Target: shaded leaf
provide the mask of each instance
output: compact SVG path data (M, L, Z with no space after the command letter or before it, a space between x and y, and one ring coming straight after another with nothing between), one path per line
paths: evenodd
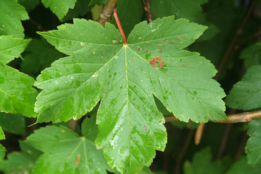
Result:
M34 82L34 79L10 67L5 65L7 63L12 60L16 57L18 57L28 44L30 40L16 39L9 35L10 36L0 36L0 112L7 112L17 114L19 114L30 117L35 116L35 114L33 110L34 106L35 99L37 94L37 92L32 86Z
M25 8L27 11L28 12L29 12L35 8L36 6L40 4L40 0L18 0L18 3L25 7Z
M29 17L25 9L21 5L17 3L17 0L1 0L0 3L1 10L0 11L0 36L3 35L12 35L17 38L23 38L24 36L24 32L23 34L24 29L22 25L21 20L25 20L30 18Z
M0 144L0 161L2 164L3 157L4 159L5 153L6 151L4 147ZM5 136L1 126L0 127L0 140L6 139L5 138Z
M235 84L226 99L226 103L229 107L237 109L245 110L249 110L259 108L261 107L261 89L260 91L261 85L261 65L254 65L256 66L251 66L247 71L242 80Z
M99 173L105 173L108 166L104 158L102 150L97 150L94 143L92 136L87 135L87 137L81 137L77 134L71 130L67 128L62 126L58 127L54 126L47 126L47 127L36 130L34 134L30 135L25 142L39 150L45 153L39 157L33 170L33 173L71 173L80 174L84 173L88 174ZM83 124L83 130L89 129L85 127L91 124L95 124L95 119L91 119L88 124L88 121ZM92 125L93 129L89 131L96 131L98 127Z
M22 115L6 113L0 112L0 126L2 126L3 130L4 130L11 133L25 135L25 120L23 116Z
M199 40L207 40L211 38L218 33L218 29L217 28L214 24L207 22L206 17L206 16L203 12L201 5L208 2L207 0L192 0L194 1L188 0L181 0L183 1L177 0L159 0L155 1L150 1L151 10L153 15L154 19L174 15L176 19L184 18L189 20L193 22L197 22L197 23L206 25L210 26Z
M261 165L261 146L260 148L261 135L260 131L261 127L261 119L255 119L257 120L252 120L252 121L248 123L248 131L247 133L250 137L247 142L246 146L245 147L245 151L247 154L247 160L249 164L256 165L258 164Z
M63 21L65 21L70 20L79 16L83 16L84 15L88 12L90 11L93 6L89 6L90 0L77 0L77 1L74 8L69 10L69 11L65 17L64 16Z
M241 157L239 161L235 162L226 174L256 174L261 173L261 167L260 165L256 166L252 166L247 164L247 160L245 156Z
M91 3L90 1L89 5L100 4L106 4L108 0L91 0Z
M41 71L47 67L49 67L51 64L53 62L59 58L63 56L63 54L58 51L51 45L43 39L33 39L29 44L25 51L27 52L23 57L24 59L21 65L21 71L34 76L35 77L40 74Z
M60 19L58 20L62 20L64 16L68 13L69 9L73 9L77 0L57 0L59 1L55 0L42 0L43 5L47 8L50 8L53 13Z
M229 168L232 162L231 159L227 158L226 158L221 161L212 161L212 155L209 147L204 149L194 155L192 163L186 161L184 167L183 166L184 172L186 174L210 174L208 173L215 174L224 174Z
M244 59L244 63L246 68L248 68L252 66L253 65L260 65L261 63L261 42L254 44L249 46L242 51L239 58Z
M34 166L34 164L36 160L41 154L42 153L33 148L25 143L21 141L19 143L22 151L20 152L13 152L7 155L7 159L2 162L0 166L0 170L4 172L5 174L22 173L31 173L32 170Z
M99 134L96 142L97 148L104 148L105 156L111 168L116 166L119 171L132 173L139 172L144 165L149 167L155 154L155 150L163 150L166 142L166 133L163 124L165 120L156 107L153 95L157 97L166 107L170 111L182 121L192 120L196 122L205 122L210 119L215 120L226 119L224 112L224 104L221 98L225 95L217 82L210 78L217 72L209 62L197 54L182 50L197 39L206 28L183 19L174 20L172 16L154 21L148 25L144 22L138 24L128 37L128 45L122 45L119 31L111 24L106 24L105 29L97 22L75 19L73 24L66 24L59 27L57 31L43 32L39 33L44 37L60 51L71 56L54 62L51 68L45 69L37 79L36 86L43 89L37 98L35 109L39 113L38 122L44 122L51 121L55 122L66 121L72 118L77 119L89 111L102 99L96 120L99 125ZM164 66L155 68L149 61L158 56L164 61Z

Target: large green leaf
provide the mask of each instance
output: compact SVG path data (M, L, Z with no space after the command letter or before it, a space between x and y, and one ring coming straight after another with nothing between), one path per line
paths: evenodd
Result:
M244 63L246 68L248 68L252 66L253 65L260 65L261 63L261 42L258 42L258 43L251 45L246 48L241 52L240 57L242 59L244 59Z
M249 165L247 164L247 160L245 156L241 157L239 161L235 162L226 174L257 174L261 173L261 167L260 165L254 166Z
M32 170L34 166L34 163L41 153L37 150L29 146L25 143L21 141L19 142L22 152L13 152L7 155L7 159L2 162L0 166L0 170L4 172L5 174L22 173L31 173Z
M0 36L3 35L14 35L14 37L19 38L23 38L24 36L24 32L23 34L24 29L22 25L21 20L24 20L29 19L28 15L26 11L21 5L17 3L17 0L1 0L0 3L1 10L0 11Z
M247 110L256 109L261 107L261 65L254 65L256 66L251 66L247 71L242 80L235 84L226 99L226 103L229 107L243 110Z
M261 149L260 145L261 139L261 131L260 133L261 125L261 119L256 119L258 120L252 120L248 125L248 131L247 133L250 137L247 142L246 147L245 145L245 150L247 154L248 163L251 164L255 165L257 164L261 165Z
M70 8L73 9L77 0L41 0L43 4L46 8L50 8L53 13L61 20L62 20L65 15L66 15Z
M185 164L183 168L185 174L210 174L208 173L215 174L223 174L227 171L230 166L232 162L231 159L227 158L225 158L221 161L212 161L212 156L210 148L206 148L202 150L194 155L192 163L189 162L185 162Z
M8 132L16 134L20 134L25 135L25 119L22 115L6 113L2 112L0 112L0 126L2 126L3 130L4 130Z
M6 36L0 36L0 112L7 112L31 117L36 115L33 110L35 100L37 92L32 86L34 82L34 79L10 67L5 65L7 63L16 57L18 57L25 48L30 41L31 40L15 39L11 35Z
M95 116L89 120L84 121L83 125L83 137L81 137L77 134L71 130L67 128L62 126L58 127L54 126L48 126L35 131L35 133L29 136L25 142L37 149L45 153L37 159L33 172L33 173L37 174L42 173L70 173L81 174L106 173L106 169L110 167L106 164L106 160L104 158L102 150L97 150L94 143L94 140L98 133L97 126L95 126ZM88 133L84 130L89 129ZM91 130L88 126L92 127Z
M52 62L53 62L64 55L58 51L51 45L43 39L37 40L39 39L33 39L29 44L25 51L26 52L28 52L23 56L24 60L21 65L21 71L34 76L36 77L43 69L50 66Z
M171 17L156 20L148 25L144 22L137 25L129 36L127 45L122 45L122 39L118 30L112 24L106 24L105 29L97 22L75 19L73 24L66 24L59 27L56 31L45 32L39 33L59 50L71 56L54 62L51 68L45 69L37 79L36 86L43 89L37 98L35 109L39 113L38 122L44 122L51 121L55 122L66 121L72 118L77 119L89 111L101 100L101 104L98 112L97 121L99 125L99 135L96 143L98 148L104 148L105 155L111 167L117 166L119 171L133 173L140 171L143 165L149 166L155 154L155 149L163 151L166 141L166 133L163 125L164 119L155 104L153 95L160 99L167 109L182 121L192 120L196 122L205 122L210 119L215 120L226 119L224 112L224 104L221 98L225 95L217 82L210 78L217 72L211 64L198 54L182 50L197 39L206 28L183 19L175 20ZM154 67L148 62L159 55L164 63L163 67Z
M0 144L0 161L1 163L5 155L5 151L6 151L4 147ZM0 127L0 140L6 139L5 138L5 136L1 126Z

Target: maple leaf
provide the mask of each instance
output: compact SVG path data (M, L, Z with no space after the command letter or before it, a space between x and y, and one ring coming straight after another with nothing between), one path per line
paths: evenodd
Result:
M24 20L29 19L29 17L26 11L21 5L17 3L17 0L1 0L0 3L1 10L0 11L0 35L14 35L14 37L19 38L23 38L24 36L24 32L23 34L24 29L20 20Z
M248 164L255 165L260 164L261 162L261 149L260 145L261 137L260 131L259 131L261 127L261 120L259 119L255 120L252 120L252 121L248 123L248 129L247 133L250 137L247 142L245 147L245 151L247 155L247 158Z
M7 155L7 159L2 162L1 161L0 170L2 171L6 174L21 173L30 173L34 166L34 164L37 159L41 154L42 153L33 148L27 144L21 141L19 141L21 152L14 152L10 153Z
M261 93L260 89L261 85L261 77L260 79L261 71L261 65L254 65L249 68L244 76L241 81L240 81L234 85L232 89L229 93L226 99L226 103L229 107L243 110L247 110L256 109L261 107Z
M69 9L72 8L70 9L74 8L75 4L77 0L64 0L60 1L54 0L41 0L43 4L46 8L50 8L53 13L61 20L62 20L64 16L68 13Z
M6 36L0 36L0 104L0 112L5 112L17 114L21 114L25 116L31 117L35 116L34 109L34 104L37 92L33 87L34 79L25 74L21 73L14 69L6 65L4 65L14 59L14 57L19 57L26 47L30 40L26 40L13 38L13 36L8 35Z
M149 166L155 154L155 150L164 150L166 139L166 134L163 115L157 109L153 96L157 97L166 107L170 111L182 121L206 122L210 119L215 120L226 119L224 112L224 103L222 99L225 95L217 82L211 78L216 72L215 68L209 61L195 53L182 50L193 42L202 34L206 27L189 22L183 19L175 20L171 17L158 19L149 24L143 22L137 25L128 37L128 44L122 44L122 39L118 30L112 24L106 24L104 28L98 23L81 19L75 19L73 24L66 24L59 27L57 31L41 32L39 33L60 51L70 56L53 63L51 68L44 69L34 85L44 90L38 95L34 110L40 113L37 122L44 122L51 121L55 122L66 121L72 118L77 119L89 111L101 100L97 118L99 126L99 134L96 140L97 148L104 148L105 156L111 167L115 166L123 173L135 173L140 171L144 165Z
M95 118L96 117L92 116L89 121L89 118L85 119L82 125L82 131L83 137L81 137L76 133L66 127L48 126L35 131L35 133L29 136L25 142L35 148L45 153L37 159L35 166L32 173L75 173L79 174L83 173L94 174L92 173L106 174L106 169L110 171L110 169L104 158L102 150L97 150L95 146L94 141L98 133L97 125L95 125ZM63 144L66 143L66 146Z

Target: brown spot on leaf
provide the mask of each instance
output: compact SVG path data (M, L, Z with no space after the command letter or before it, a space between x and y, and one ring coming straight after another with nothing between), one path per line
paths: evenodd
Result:
M143 128L146 132L148 129L149 128L145 125L144 124Z
M62 129L61 132L65 133L64 132L66 131Z
M78 155L76 159L75 166L79 166L78 165L80 161L80 155Z

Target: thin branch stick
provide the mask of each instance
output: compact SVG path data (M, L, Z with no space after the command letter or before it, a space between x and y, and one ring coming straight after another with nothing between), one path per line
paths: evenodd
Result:
M108 1L103 8L100 14L98 21L101 25L105 26L105 23L108 21L112 14L114 9L117 4L118 0L108 0Z
M77 120L71 119L69 122L69 129L73 130L74 131L78 130L77 129Z
M239 160L240 156L243 154L244 154L246 143L249 137L246 132L244 132L240 141L238 148L236 152L233 160L234 162L238 160Z
M147 19L148 23L152 22L153 20L153 16L151 11L150 6L149 0L143 0L144 5L144 9L146 12Z
M41 31L49 31L45 28L40 24L36 22L36 21L31 18L28 20L33 24Z
M256 5L259 1L260 0L255 0L251 3L250 7L247 12L241 24L235 34L232 40L221 61L219 65L217 75L216 73L215 79L218 79L225 68L229 62L229 61L232 56L231 52L233 52L233 50L237 41L243 30L243 29L247 22L254 9Z
M237 123L248 122L254 119L256 119L261 118L261 111L256 111L252 112L243 112L243 113L227 115L228 120L212 121L210 122L221 123ZM174 116L165 116L165 122L179 121L179 119Z
M216 159L222 159L225 151L226 150L230 135L232 130L233 124L227 124L225 127L224 131L223 129L223 134L219 145L218 148L216 156ZM231 114L236 114L237 110L235 109L230 109L229 112Z
M180 170L184 157L188 148L193 137L195 129L194 131L194 129L190 129L189 131L188 129L188 132L186 136L186 138L181 150L176 159L175 165L174 174L178 174L181 173Z
M227 124L225 127L224 131L223 132L222 138L218 147L217 154L216 153L216 158L217 160L221 160L223 158L225 150L226 150L230 135L231 135L231 131L232 131L233 124Z
M194 141L197 146L200 142L202 137L205 124L206 123L200 123L197 128L195 135Z

